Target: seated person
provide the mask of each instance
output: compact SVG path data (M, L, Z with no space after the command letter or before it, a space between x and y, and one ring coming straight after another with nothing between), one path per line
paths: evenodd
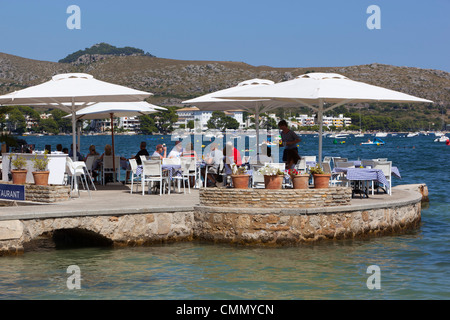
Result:
M226 159L225 163L230 164L231 164L229 160L232 160L237 166L241 166L242 164L241 156L239 151L235 148L234 147L232 142L227 142L226 147L223 149L223 153L225 157L229 158L230 159Z
M142 165L141 159L140 156L149 156L149 154L146 148L146 142L144 141L143 140L140 144L140 148L139 152L133 157L129 159L135 159L137 164L138 165Z
M176 141L175 144L175 146L170 153L169 152L168 158L175 158L180 157L183 151L183 150L182 146L181 141Z
M77 161L83 161L84 159L83 155L78 151L78 146L76 146L77 152L76 150ZM70 158L74 157L73 156L73 144L71 144L71 149L68 155L69 155Z
M206 172L206 167L202 169L202 175L204 179L208 178L208 180L210 180L213 185L217 185L218 181L217 182L217 177L219 174L219 166L223 159L223 153L222 151L218 149L218 144L214 142L210 146L211 148L205 159L205 161L208 167L208 172ZM207 174L207 177L204 176Z
M89 149L89 153L87 155L84 160L85 161L89 158L87 157L94 156L99 156L99 154L100 153L96 152L95 145L90 145Z
M89 169L93 172L92 173L94 180L98 175L97 169L98 165L99 164L95 162L96 158L95 157L97 157L98 159L99 154L100 153L96 152L94 144L89 147L89 152L85 158L84 160L86 163L89 157L94 157L94 163L93 161L92 166L93 167L87 169Z
M181 154L182 157L191 157L197 159L197 155L194 149L194 147L192 143L188 143L185 150L183 150L183 152Z
M161 161L164 158L166 158L167 151L167 147L164 145L160 144L156 146L156 150L152 155L152 157L160 157Z

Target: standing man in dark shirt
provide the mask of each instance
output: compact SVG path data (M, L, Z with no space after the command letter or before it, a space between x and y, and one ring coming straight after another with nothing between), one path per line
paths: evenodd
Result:
M287 156L287 152L288 150L292 150L296 152L298 155L298 149L296 144L300 142L301 142L301 140L294 131L293 131L289 129L286 121L285 120L281 120L278 124L279 128L281 131L281 141L284 148L282 161L286 163L288 161Z

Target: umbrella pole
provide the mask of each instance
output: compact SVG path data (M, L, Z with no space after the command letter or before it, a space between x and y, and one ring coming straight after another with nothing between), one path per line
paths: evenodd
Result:
M73 156L72 154L73 160L74 162L78 160L77 157L77 153L76 146L77 148L76 139L76 117L75 108L74 99L72 99L72 148ZM74 183L74 190L72 191L78 191L78 184L77 179L75 174L72 178Z
M323 121L323 106L324 104L322 99L320 99L319 104L318 118L319 124L319 145L318 162L321 166L322 162L322 139Z
M110 113L111 124L112 140L112 147L113 165L113 178L115 181L115 170L116 166L115 165L115 153L114 136L114 130L113 117L113 113Z
M255 115L255 119L256 137L256 146L255 151L256 149L257 160L259 160L259 109L258 102L256 102Z

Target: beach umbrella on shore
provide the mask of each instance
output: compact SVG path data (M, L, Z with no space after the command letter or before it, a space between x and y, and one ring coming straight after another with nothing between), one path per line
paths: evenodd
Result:
M331 73L309 73L296 77L295 79L268 86L248 88L248 90L238 92L222 93L212 96L221 100L225 99L236 100L240 101L245 100L268 99L276 101L292 108L292 104L306 106L314 110L318 113L319 131L319 161L321 164L322 158L322 145L323 113L342 105L350 103L373 102L412 103L432 103L432 101L420 98L392 90L352 80L342 75Z
M276 108L286 105L286 103L273 100L274 99L232 99L234 100L217 98L218 96L225 95L238 95L246 91L251 88L266 88L274 84L273 81L265 79L252 79L241 82L236 86L211 93L192 99L181 102L185 104L193 105L202 110L217 111L230 111L240 109L242 109L255 114L256 142L256 151L259 147L259 117L260 113L267 112Z
M115 154L114 131L114 125L113 123L114 117L131 117L145 115L167 110L166 108L154 105L143 101L137 102L101 102L84 108L76 112L76 119L79 120L110 119L111 125L112 150L113 162L113 168L115 171ZM69 115L65 117L72 117Z

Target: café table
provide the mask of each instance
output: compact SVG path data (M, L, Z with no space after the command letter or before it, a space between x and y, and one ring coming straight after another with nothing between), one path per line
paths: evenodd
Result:
M339 167L332 169L336 173L340 172L345 173L347 180L356 182L352 191L352 198L356 194L365 195L368 199L368 187L367 183L374 181L378 182L384 185L389 185L389 183L381 169L365 168L343 168Z

